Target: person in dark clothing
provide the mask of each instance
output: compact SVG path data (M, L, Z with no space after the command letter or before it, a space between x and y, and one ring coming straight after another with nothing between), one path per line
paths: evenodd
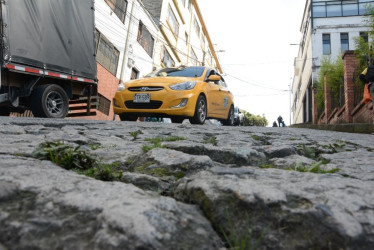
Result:
M374 61L373 63L372 61L371 65L362 72L359 77L362 82L364 83L368 83L368 88L371 95L373 107L374 107ZM374 112L374 108L373 109L373 114ZM374 119L373 117L373 121L374 123Z
M282 116L280 116L276 119L278 120L279 127L285 127L285 124L283 120Z
M273 127L278 127L276 120L275 122L274 120L272 128Z

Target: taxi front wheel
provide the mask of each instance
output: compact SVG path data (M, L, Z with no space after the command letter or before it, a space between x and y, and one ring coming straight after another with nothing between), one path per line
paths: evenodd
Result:
M191 124L204 124L207 114L207 107L206 100L204 96L200 95L198 98L195 109L195 113L193 117L189 119Z

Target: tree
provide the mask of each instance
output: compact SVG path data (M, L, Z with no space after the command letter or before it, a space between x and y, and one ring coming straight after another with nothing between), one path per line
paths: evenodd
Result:
M258 115L254 115L244 110L242 110L242 112L244 115L244 126L259 126L264 127L268 125L268 120L263 116Z

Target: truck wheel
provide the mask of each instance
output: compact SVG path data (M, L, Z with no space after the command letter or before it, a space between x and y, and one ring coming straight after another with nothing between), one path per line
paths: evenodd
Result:
M0 107L0 116L9 116L10 114L10 110L6 107Z
M65 118L69 108L68 98L66 93L63 88L58 85L54 84L46 84L48 85L43 85L36 88L33 92L31 96L31 108L32 112L35 117L50 118Z

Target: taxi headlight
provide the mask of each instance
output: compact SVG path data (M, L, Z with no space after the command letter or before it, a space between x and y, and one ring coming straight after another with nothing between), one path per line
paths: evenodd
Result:
M118 86L117 91L118 92L120 92L125 89L125 85L121 82Z
M187 81L189 82L185 82L179 83L171 86L169 87L173 90L189 90L193 89L196 85L197 82L195 81Z

